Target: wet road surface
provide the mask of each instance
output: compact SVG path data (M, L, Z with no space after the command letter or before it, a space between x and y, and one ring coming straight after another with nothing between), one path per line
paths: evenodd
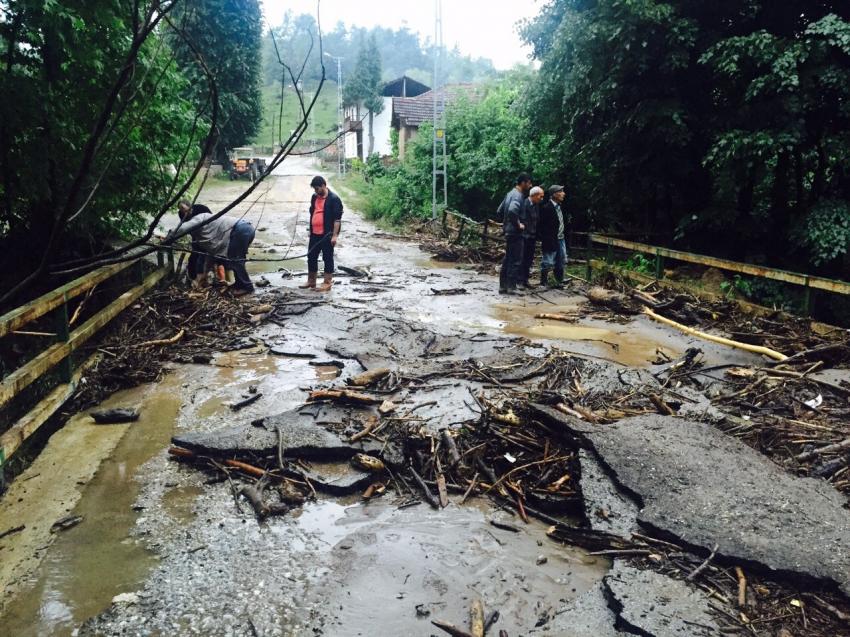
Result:
M600 583L610 562L546 540L544 525L532 523L516 535L494 528L488 521L507 515L483 501L433 512L423 506L398 509L390 496L363 505L358 499L326 499L306 504L300 512L258 524L249 510L238 511L227 483L207 484L207 475L168 460L165 451L173 433L207 431L290 410L304 402L307 390L337 378L339 368L269 353L267 345L321 352L336 337L308 313L285 324L258 327L256 349L218 355L211 365L176 366L160 383L120 393L106 402L111 405L140 405L143 419L133 425L99 429L81 414L74 427L111 441L94 444L85 434L64 440L58 434L19 484L35 474L48 474L58 458L77 457L96 466L81 450L102 447L104 459L95 477L81 475L73 487L78 493L71 508L49 501L49 483L19 497L39 500L49 513L27 519L28 533L69 511L85 520L46 545L43 534L0 541L0 559L15 551L36 555L4 582L6 593L0 626L9 635L135 634L268 635L433 635L429 620L438 618L464 626L470 598L480 596L503 614L497 627L514 634L534 634L537 617L571 602ZM392 239L349 210L344 219L336 260L345 266L371 269L380 283L370 285L340 276L331 293L341 335L349 318L367 312L388 312L441 333L474 338L518 336L580 354L602 357L626 366L647 367L659 349L676 358L694 339L638 317L627 326L586 319L574 325L534 318L537 313L575 310L580 299L567 290L507 299L496 294L497 280L462 268L435 267L414 243ZM251 273L268 279L271 288L293 286L303 280L305 247L309 181L315 170L307 160L290 160L239 209L258 229ZM214 210L238 194L240 183L217 181L198 199ZM700 341L707 364L754 361L750 355ZM264 398L234 415L226 405L241 398L252 385ZM34 516L22 505L3 502L0 529L11 525L12 516ZM434 296L432 289L466 287L468 295ZM355 360L344 360L344 370L359 369Z

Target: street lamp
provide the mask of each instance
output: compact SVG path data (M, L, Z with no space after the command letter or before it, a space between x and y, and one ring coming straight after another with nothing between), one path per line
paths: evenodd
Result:
M346 171L345 152L345 135L343 134L344 122L342 85L341 62L343 58L331 55L328 51L323 54L336 61L337 67L337 89L338 111L338 137L337 141L338 153L338 174L344 176Z

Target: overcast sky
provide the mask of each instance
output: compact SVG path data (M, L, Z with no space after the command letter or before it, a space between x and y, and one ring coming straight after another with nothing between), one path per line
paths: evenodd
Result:
M539 0L447 0L443 3L443 38L448 49L457 44L462 53L491 59L498 69L507 69L518 63L528 63L529 48L523 47L515 28L516 21L535 14ZM331 30L340 19L348 26L372 27L378 25L391 28L405 26L423 36L434 37L434 1L427 0L321 0L321 17L323 30ZM262 0L267 21L274 26L279 25L286 10L290 10L295 14L316 12L316 0Z

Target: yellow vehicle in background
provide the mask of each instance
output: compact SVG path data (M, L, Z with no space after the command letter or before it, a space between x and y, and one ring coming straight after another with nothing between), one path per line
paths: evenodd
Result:
M235 180L243 177L249 177L253 183L266 172L267 166L265 158L258 157L254 155L254 149L251 147L238 147L231 150L229 156L230 160L229 175L231 180Z

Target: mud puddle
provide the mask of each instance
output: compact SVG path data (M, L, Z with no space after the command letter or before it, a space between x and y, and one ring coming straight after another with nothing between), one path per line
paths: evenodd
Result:
M487 612L498 609L501 616L493 632L503 628L510 634L524 634L537 623L545 624L563 604L597 585L609 567L607 559L591 557L581 550L558 545L545 537L546 526L538 523L525 524L481 501L434 511L423 504L409 509L399 509L386 500L348 506L318 504L316 512L307 507L298 522L304 529L313 530L332 548L328 570L313 587L322 590L327 605L320 624L311 626L325 636L432 634L431 619L438 619L463 626L467 622L469 603L476 597L483 599ZM513 525L517 532L498 529L490 524L491 518Z
M174 372L157 385L140 387L120 393L121 404L141 404L141 417L127 432L110 458L104 461L95 477L87 487L73 514L84 517L82 522L58 536L38 570L34 586L16 597L7 607L2 620L5 634L18 636L67 635L83 620L105 609L116 594L133 590L143 581L157 559L129 536L138 514L131 509L140 486L133 478L137 468L164 447L172 434L180 405L178 388L183 379L179 372Z
M586 320L574 323L536 318L536 314L545 313L576 314L579 310L579 304L547 305L526 306L504 305L495 306L494 314L501 323L501 330L508 334L526 337L533 340L545 340L563 348L565 343L579 352L602 356L628 366L645 367L656 357L656 349L662 349L673 358L681 354L666 344L662 343L645 332L637 321L619 327L604 323L597 326Z

